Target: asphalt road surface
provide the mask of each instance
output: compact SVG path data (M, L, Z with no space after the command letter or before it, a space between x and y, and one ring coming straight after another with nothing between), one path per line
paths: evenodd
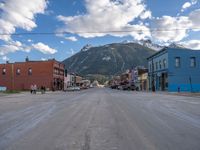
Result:
M0 96L0 150L88 150L200 150L200 98L176 96L172 95L122 91L114 90L103 88L99 89L96 88L77 92L57 92L53 93L32 95L27 93L5 96Z

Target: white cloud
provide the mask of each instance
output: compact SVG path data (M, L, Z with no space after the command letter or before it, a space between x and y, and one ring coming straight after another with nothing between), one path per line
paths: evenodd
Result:
M151 15L150 11L147 11L143 0L108 0L95 1L93 0L85 0L87 13L83 15L71 16L66 17L61 15L57 17L58 20L63 22L65 26L57 30L60 32L65 32L76 33L81 36L87 38L98 37L107 35L120 36L133 35L135 38L140 37L145 37L150 36L148 32L141 33L137 31L125 32L108 32L111 31L118 31L129 30L140 26L140 28L148 28L143 25L132 25L132 24L136 18L140 18L140 17L144 19L151 17ZM143 34L142 36L140 35Z
M36 44L32 44L32 47L37 50L38 50L43 53L46 54L53 54L57 52L57 50L49 47L49 46L44 44L40 42Z
M194 31L200 31L200 18L199 20L200 13L200 9L199 9L192 11L189 15L189 21L190 19L192 23L192 27Z
M200 40L190 40L188 41L180 42L180 44L187 48L196 50L200 50Z
M185 2L187 3L183 3L185 4L183 5L181 10L182 12L186 9L190 7L191 7L192 4L189 2Z
M6 54L11 53L18 51L22 48L22 46L21 42L17 41L12 41L10 42L9 42L6 44L0 46L0 55L2 56Z
M142 13L140 17L142 19L152 18L152 16L151 11L146 11Z
M184 16L178 17L164 16L160 18L156 18L153 22L153 27L154 29L158 29L157 31L155 30L152 31L152 38L162 42L179 41L186 37L188 34L187 35L187 30L192 27L192 21L187 17Z
M0 56L3 56L9 53L13 53L18 51L29 52L32 50L37 50L45 54L53 54L57 52L57 50L49 47L49 46L44 44L40 42L35 44L32 44L31 46L23 44L19 41L10 41L5 44L0 46Z
M32 39L28 39L27 42L33 42L33 40Z
M2 59L4 61L8 61L10 59L6 56L3 56Z
M44 58L41 58L42 61L46 61L48 59Z
M76 37L72 36L70 37L65 37L66 40L69 40L74 42L78 40Z
M187 9L191 7L191 6L196 4L198 1L196 0L191 0L191 2L185 2L182 7L181 12L183 12Z
M156 29L158 29L158 31L152 31L152 38L158 41L163 42L177 42L182 40L189 35L189 33L191 30L196 31L200 31L200 19L198 19L200 15L200 9L197 9L193 11L187 16L178 16L180 17L162 16L164 17L154 19L153 22L152 27Z
M60 41L61 44L64 44L64 41Z
M25 30L30 31L37 26L35 22L35 15L39 14L43 14L46 12L44 12L47 6L47 1L45 0L17 0L17 3L16 0L7 0L2 3L1 4L0 27L0 33L8 33L10 34L15 33L16 29L17 28L21 28ZM1 40L5 40L6 41L11 40L11 36L9 35L1 35L0 38Z

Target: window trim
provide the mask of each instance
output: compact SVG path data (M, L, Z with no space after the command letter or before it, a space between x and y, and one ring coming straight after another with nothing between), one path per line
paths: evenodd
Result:
M192 68L196 68L197 63L196 62L196 57L190 57L190 67ZM192 59L194 60L194 64L193 62L194 66L192 66L192 65Z
M156 70L158 70L158 62L155 63L156 67Z
M162 69L162 63L160 59L159 62L159 68Z
M167 61L164 57L163 62L163 69L166 69Z
M181 57L175 57L175 66L177 68L181 68ZM179 60L179 62L177 66L177 61L176 60Z

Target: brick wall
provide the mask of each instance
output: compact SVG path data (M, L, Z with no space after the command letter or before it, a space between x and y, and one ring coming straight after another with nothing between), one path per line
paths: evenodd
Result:
M56 90L54 87L55 83L54 84L55 80L60 79L58 80L64 82L64 74L61 72L64 72L64 65L54 60L50 60L48 61L31 61L14 63L0 64L0 86L5 86L9 90L29 90L32 84L36 84L38 88L42 86L44 86L52 91L53 87ZM3 74L3 68L7 69L5 74ZM55 70L55 67L58 71L57 75L54 70ZM17 69L21 69L20 70L19 74L17 74Z

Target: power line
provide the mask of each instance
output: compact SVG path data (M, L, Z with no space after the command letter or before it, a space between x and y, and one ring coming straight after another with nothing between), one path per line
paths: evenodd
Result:
M153 28L148 30L140 29L123 30L115 30L99 31L82 31L66 32L28 32L12 33L0 33L0 36L13 35L11 36L27 35L57 35L74 34L85 34L89 33L88 34L109 33L121 33L125 32L123 33L136 32L141 32L139 33L146 32L169 32L173 31L190 30L200 30L200 28L175 28L171 29L157 28Z

